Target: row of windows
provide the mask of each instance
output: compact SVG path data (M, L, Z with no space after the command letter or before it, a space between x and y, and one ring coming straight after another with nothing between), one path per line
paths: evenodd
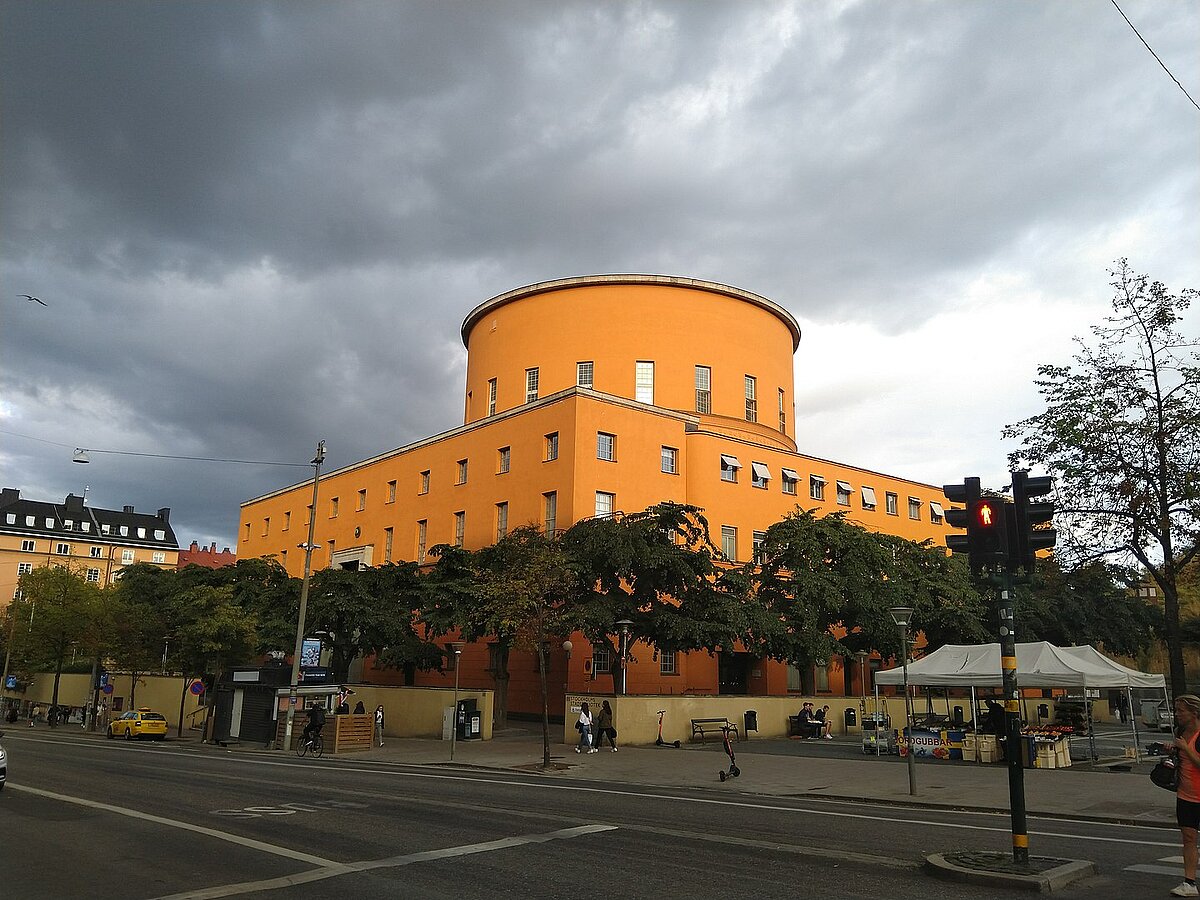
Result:
M53 542L55 555L71 556L73 552L73 548L71 544L63 542ZM37 542L29 539L22 539L21 552L37 552ZM90 546L89 554L90 558L104 558L104 547ZM152 551L152 561L156 563L166 563L166 551ZM134 550L126 547L122 552L122 561L128 563L134 560ZM19 564L31 566L33 564Z
M737 457L727 454L720 454L720 477L723 482L738 483L738 473L742 466ZM767 489L772 475L766 463L751 461L751 483L754 488ZM825 501L827 480L820 475L812 474L809 478L809 495L812 500ZM781 468L782 493L795 495L800 476L794 469ZM850 507L854 489L847 481L835 480L837 505ZM863 486L860 491L861 507L867 511L875 511L877 507L877 497L873 487ZM940 503L931 500L928 504L929 510L929 519L932 524L942 524L944 520L944 511ZM909 496L908 501L908 515L910 519L919 521L922 517L922 501L918 498ZM885 510L888 515L899 516L898 494L885 491ZM664 458L664 472L666 463Z
M77 523L81 532L87 533L91 532L91 522L83 521L76 523L68 518L62 522L61 529L67 531L74 530ZM46 530L56 530L59 528L54 517L44 517L44 526ZM18 525L19 516L14 513L6 513L5 518L6 524L10 526ZM24 518L24 526L29 527L37 527L37 516L27 514ZM100 523L100 534L107 535L114 533L111 525L107 523ZM117 528L116 534L126 537L130 536L130 526L122 525ZM166 540L166 532L162 529L155 529L153 533L153 540ZM136 527L135 532L138 539L147 539L148 530L144 527Z
M648 404L654 404L655 362L646 360L635 361L635 400ZM710 366L695 365L695 411L702 414L711 414L712 378ZM758 416L757 378L748 374L744 376L745 404L745 417L747 421L757 423ZM525 370L525 402L533 402L539 398L540 382L540 367L530 367ZM577 361L576 385L589 390L594 388L595 361ZM487 416L495 415L497 408L497 377L488 380L488 397ZM781 432L786 432L786 395L783 388L778 388L778 427Z

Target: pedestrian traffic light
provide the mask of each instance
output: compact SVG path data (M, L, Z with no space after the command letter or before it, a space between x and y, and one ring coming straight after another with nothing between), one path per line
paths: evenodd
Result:
M946 535L946 546L954 553L968 554L970 569L977 575L990 568L1001 568L1007 563L1008 547L1008 528L1004 501L1000 498L981 496L980 478L970 476L961 484L943 485L943 492L950 502L964 504L963 508L946 509L945 520L951 527L966 529L966 535Z
M1010 539L1010 570L1024 569L1031 575L1034 569L1037 550L1054 548L1057 534L1053 528L1041 527L1052 521L1055 508L1053 502L1030 502L1030 498L1048 495L1053 487L1053 479L1049 476L1029 477L1028 471L1011 472L1014 503L1014 513Z

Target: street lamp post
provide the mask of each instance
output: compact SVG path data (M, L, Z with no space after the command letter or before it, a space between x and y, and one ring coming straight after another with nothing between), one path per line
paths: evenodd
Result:
M913 728L910 703L908 673L908 629L911 623L913 609L908 607L895 607L888 610L900 631L903 660L903 680L906 723L908 734L906 758L907 762L910 795L917 795L913 741Z
M449 644L454 654L455 662L454 668L455 672L454 699L452 718L451 744L450 751L450 761L454 760L456 741L456 736L458 728L458 705L459 674L461 654L464 646L464 642L456 641Z
M306 610L312 570L312 554L315 547L315 526L320 475L325 456L325 441L318 441L315 455L311 463L314 469L312 488L312 505L309 521L308 537L305 544L300 545L305 551L305 558L298 617L296 637L289 689L289 700L284 735L283 750L291 747L296 704L305 629Z
M615 623L620 630L620 641L621 683L619 692L621 696L625 696L627 687L627 670L629 629L634 624L631 620L623 619Z
M563 641L562 646L565 656L564 689L564 693L569 692L570 663L573 647L573 643L568 639Z

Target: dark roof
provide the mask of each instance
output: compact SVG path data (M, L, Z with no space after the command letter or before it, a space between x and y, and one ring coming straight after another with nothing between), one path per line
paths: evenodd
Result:
M0 533L14 535L32 535L126 545L178 549L177 539L169 523L170 508L163 508L152 514L136 512L131 505L119 511L86 506L82 497L70 493L63 503L56 503L22 499L19 490L5 487L0 494Z

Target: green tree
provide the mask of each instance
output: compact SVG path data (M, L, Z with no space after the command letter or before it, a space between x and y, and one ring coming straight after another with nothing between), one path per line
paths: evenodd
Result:
M1179 608L1179 575L1196 553L1200 524L1200 359L1176 327L1197 291L1189 288L1174 296L1160 283L1132 272L1123 258L1112 272L1113 314L1092 330L1092 343L1079 339L1073 365L1041 365L1035 382L1047 407L1042 413L1006 427L1004 435L1022 442L1010 459L1012 466L1034 465L1055 474L1059 503L1055 523L1060 535L1058 554L1073 562L1104 558L1123 563L1131 556L1155 581L1164 597L1164 627L1173 690L1178 694L1186 690Z
M136 708L136 688L143 675L162 669L166 661L165 651L170 642L172 625L168 616L168 598L176 590L177 578L176 573L148 563L139 563L123 568L120 577L108 591L109 637L107 644L107 656L118 670L128 673L131 679L130 708Z
M24 660L31 669L51 670L55 673L51 705L58 705L60 680L66 655L74 644L87 644L100 626L103 614L103 597L98 586L64 567L44 566L22 575L19 581L21 597L12 604L19 632L25 622L25 633L22 647Z
M844 512L818 516L815 510L798 509L768 529L761 549L761 567L754 576L756 596L764 611L782 627L766 629L761 654L788 662L800 669L804 692L813 691L812 667L837 655L897 645L896 628L889 609L903 605L914 609L913 621L932 648L951 641L977 642L987 637L983 625L985 607L960 563L947 557L944 548L868 531L847 519Z
M209 587L230 587L233 604L254 615L257 624L255 652L286 651L293 650L299 603L300 579L290 577L284 568L274 558L248 558L239 560L233 565L213 569L192 565L178 571L180 587L204 586Z
M711 542L707 521L696 507L664 502L637 514L582 520L562 534L563 546L579 575L566 617L595 645L609 646L614 668L614 690L621 689L619 645L614 642L617 621L630 620L630 642L643 641L663 650L681 651L730 649L769 623L748 597L748 582L737 566L713 564L717 553Z
M1051 558L1038 561L1037 577L1032 586L1018 589L1017 600L1021 632L1030 640L1043 640L1060 645L1100 644L1107 652L1135 658L1152 644L1161 618L1156 609L1130 593L1129 574L1100 560L1085 563L1073 569L1063 569L1059 560Z

